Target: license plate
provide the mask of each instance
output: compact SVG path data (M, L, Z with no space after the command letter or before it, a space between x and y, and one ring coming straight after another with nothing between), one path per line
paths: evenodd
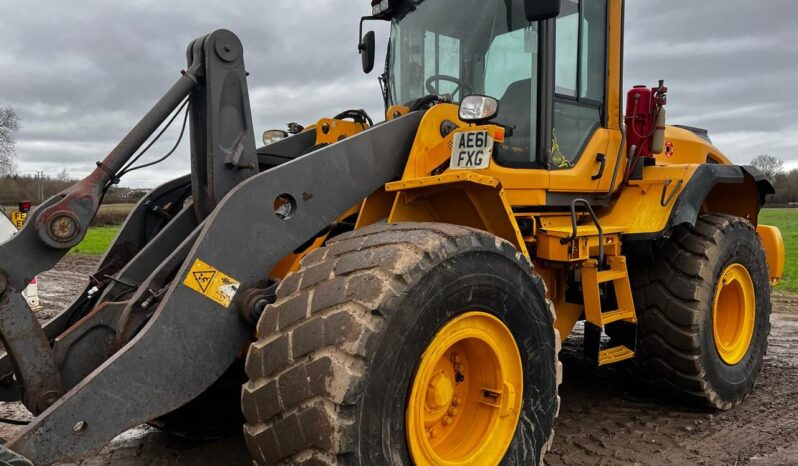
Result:
M453 139L452 153L450 163L450 168L457 169L484 169L488 168L491 160L494 142L492 137L485 131L456 132Z

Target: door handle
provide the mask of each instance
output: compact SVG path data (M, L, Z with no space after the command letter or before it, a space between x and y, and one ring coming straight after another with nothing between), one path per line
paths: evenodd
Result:
M596 157L596 162L600 163L600 165L598 173L592 176L592 180L598 180L602 178L605 170L606 164L606 156L603 154L599 153Z

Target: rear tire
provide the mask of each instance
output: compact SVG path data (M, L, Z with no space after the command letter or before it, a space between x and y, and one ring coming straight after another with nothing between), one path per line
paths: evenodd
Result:
M520 421L508 432L509 446L500 464L515 465L539 464L552 439L554 420L559 408L557 388L561 378L561 366L557 359L560 341L553 324L553 311L545 297L543 281L533 272L530 263L510 244L484 232L458 226L434 224L376 225L339 236L304 258L300 271L285 278L278 289L278 301L266 309L258 325L258 341L252 345L247 360L248 383L243 387L242 404L246 419L245 438L256 463L266 465L363 465L425 464L417 458L411 458L406 422L409 395L421 356L442 328L474 311L492 316L510 330L523 367L523 400L520 404Z
M630 254L630 271L639 321L639 346L638 363L647 382L683 399L724 410L739 404L751 391L762 368L770 327L771 308L769 274L763 248L753 226L742 218L719 214L709 214L699 217L695 226L685 225L676 228L671 237L654 247L650 254ZM730 271L750 277L747 292L751 297L747 312L751 322L745 327L741 318L740 328L735 328L726 293L744 295L742 291L733 289L729 292L723 282L733 276ZM736 353L724 347L724 340L737 349ZM733 282L732 286L741 290L746 287Z

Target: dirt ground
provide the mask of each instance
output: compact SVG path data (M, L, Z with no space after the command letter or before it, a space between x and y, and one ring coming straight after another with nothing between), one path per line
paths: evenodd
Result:
M561 355L565 371L561 392L562 406L556 429L555 443L545 461L549 465L744 465L767 466L798 465L798 296L776 293L773 297L774 310L769 350L764 367L755 391L743 404L728 412L700 411L663 402L639 389L619 369L611 368L594 369L582 360L578 338L567 341ZM149 427L139 427L118 437L98 455L84 460L80 465L241 465L250 464L242 436L236 436L214 443L199 443L173 438ZM52 271L40 276L39 289L45 308L41 317L49 318L71 299L65 295L79 292L95 259L71 256ZM18 403L0 403L0 417L24 419L27 415ZM0 437L10 439L20 427L0 424Z

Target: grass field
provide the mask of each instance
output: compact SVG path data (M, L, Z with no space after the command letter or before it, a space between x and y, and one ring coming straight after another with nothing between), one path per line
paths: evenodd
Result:
M766 209L762 211L760 221L765 224L776 226L780 228L785 241L787 255L785 277L779 288L787 291L798 292L798 209ZM94 255L102 255L108 247L118 231L118 227L96 227L90 229L84 241L70 252Z
M101 255L107 250L117 233L119 229L118 227L94 227L89 229L84 240L70 251L72 253L91 255Z
M788 291L798 292L798 209L764 209L760 216L761 223L779 227L785 242L786 255L785 278L777 288Z

